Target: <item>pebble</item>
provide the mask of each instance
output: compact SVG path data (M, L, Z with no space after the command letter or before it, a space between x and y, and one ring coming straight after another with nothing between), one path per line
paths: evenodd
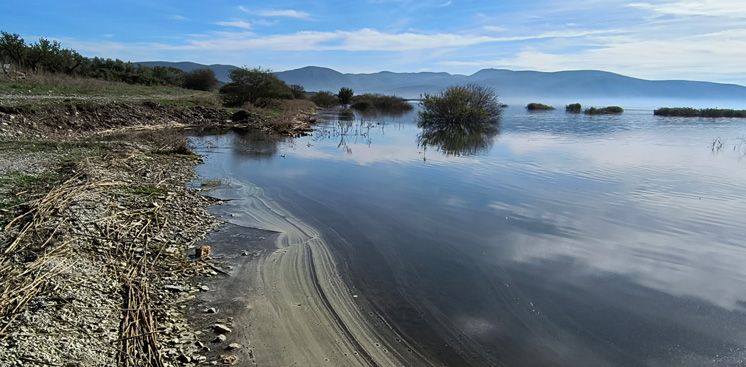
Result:
M199 287L200 290L205 291L209 291L209 287L205 285L203 285Z
M212 341L216 343L221 343L225 341L226 340L226 336L222 334L220 334Z
M213 330L217 333L221 334L230 333L231 331L231 329L225 325L223 324L214 324L213 326Z
M179 286L173 285L165 285L164 288L166 290L174 292L180 292L184 291L184 288Z
M205 313L212 314L219 312L216 310L218 309L213 308L209 308L205 310Z
M226 348L226 350L236 350L242 348L241 344L237 343L230 343Z

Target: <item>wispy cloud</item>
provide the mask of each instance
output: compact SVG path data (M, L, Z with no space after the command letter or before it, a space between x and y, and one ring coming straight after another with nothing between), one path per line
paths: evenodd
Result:
M644 2L632 3L627 6L652 11L662 15L687 16L704 16L734 18L746 18L746 7L742 0L675 0L677 1L649 2Z
M174 20L183 21L189 21L190 19L184 16L180 15L171 15L170 18Z
M371 29L362 29L354 31L341 31L327 32L305 31L281 35L258 36L250 33L235 34L231 33L216 34L217 37L209 39L189 40L188 45L178 46L171 46L172 49L197 50L248 50L253 49L291 51L318 51L331 50L354 51L405 51L459 47L499 41L499 39L480 35L467 35L442 33L434 34L427 34L407 32L403 33L386 33Z
M251 29L251 24L247 22L240 20L233 20L235 21L230 21L220 22L216 23L217 25L231 27L235 27L245 29Z
M252 10L248 8L243 6L239 6L238 9L244 12L261 16L266 17L286 17L298 19L309 19L312 17L309 13L301 11L289 9L283 10L270 9L260 10Z
M441 4L440 7L447 7L451 5L452 3L452 1L448 1L448 2Z
M746 59L746 30L734 30L689 36L666 40L651 40L633 37L611 37L607 40L602 38L597 39L600 47L552 52L532 47L526 47L521 51L512 56L490 60L457 60L441 61L438 65L457 67L493 67L528 70L552 71L586 69L590 68L611 71L638 77L657 79L682 79L684 75L691 79L714 80L723 80L735 76L746 77L741 60Z

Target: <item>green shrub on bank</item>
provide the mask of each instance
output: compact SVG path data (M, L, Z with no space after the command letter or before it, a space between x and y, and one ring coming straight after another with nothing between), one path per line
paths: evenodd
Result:
M351 88L343 87L341 87L337 95L339 100L339 103L343 105L347 105L351 103L354 93L354 92Z
M184 88L196 90L209 91L217 88L218 81L215 75L214 71L208 68L199 68L201 69L196 69L189 72L184 75L184 81L182 85Z
M746 117L746 110L722 109L696 109L688 107L684 107L680 108L662 108L654 110L654 115L659 116L695 117L709 117L713 118L724 117L731 117L742 118Z
M623 108L618 106L610 106L601 108L592 107L584 111L585 114L593 115L606 114L620 114L624 112Z
M555 108L551 106L539 103L529 103L526 108L526 109L530 111L543 110L554 110Z
M351 108L362 111L371 111L375 110L385 112L394 112L409 111L414 107L403 98L395 96L369 93L365 93L365 94L354 96L351 102L352 103Z
M580 103L573 103L575 104L570 104L566 106L566 112L578 113L582 112L582 107Z
M229 74L232 81L221 88L220 93L223 98L225 105L231 107L238 107L243 105L247 102L256 105L259 100L284 99L293 99L293 94L290 87L283 81L278 78L271 70L258 68L249 69L244 67L231 70Z
M336 106L340 103L338 97L329 91L321 91L316 93L309 97L310 100L318 106L321 107L328 108Z

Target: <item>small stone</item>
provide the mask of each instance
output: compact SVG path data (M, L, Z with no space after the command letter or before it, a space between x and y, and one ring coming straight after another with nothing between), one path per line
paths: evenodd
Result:
M231 331L231 329L225 325L223 324L214 324L213 326L213 330L217 333L221 334L230 333Z
M177 362L178 361L182 363L190 363L192 359L190 357L183 354L182 354L177 358Z
M249 256L249 252L247 251L243 251L242 254L242 256Z
M215 343L221 343L225 341L226 340L226 336L222 334L220 335L219 335L212 341Z
M201 285L203 286L199 286L199 289L203 291L209 291L209 287L205 285Z
M195 257L198 258L202 258L209 257L211 252L211 247L206 245L200 247L196 249L195 253Z
M229 356L221 356L221 362L224 364L232 365L236 363L238 359L236 356L232 355L227 355Z
M174 285L165 285L164 288L166 290L176 292L182 292L184 289L182 287Z
M238 343L230 343L226 348L226 350L236 350L242 348L242 346Z
M205 310L205 313L212 314L219 312L216 310L218 309L213 308L209 308Z

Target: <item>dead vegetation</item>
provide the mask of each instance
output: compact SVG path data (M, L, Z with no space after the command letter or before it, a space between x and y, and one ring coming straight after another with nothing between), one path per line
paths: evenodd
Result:
M7 360L10 365L26 365L30 362L47 365L69 365L166 366L180 358L193 357L200 352L188 342L174 346L163 342L184 330L177 305L192 293L190 277L212 271L205 261L194 262L184 256L184 252L217 223L205 209L212 201L185 187L184 183L191 178L194 160L183 154L152 154L157 144L108 142L102 156L79 160L69 172L75 172L60 185L45 193L29 193L33 198L22 204L24 210L5 226L0 251L0 336L0 360ZM183 291L173 295L164 285L168 283ZM74 342L62 342L55 335L61 333Z

